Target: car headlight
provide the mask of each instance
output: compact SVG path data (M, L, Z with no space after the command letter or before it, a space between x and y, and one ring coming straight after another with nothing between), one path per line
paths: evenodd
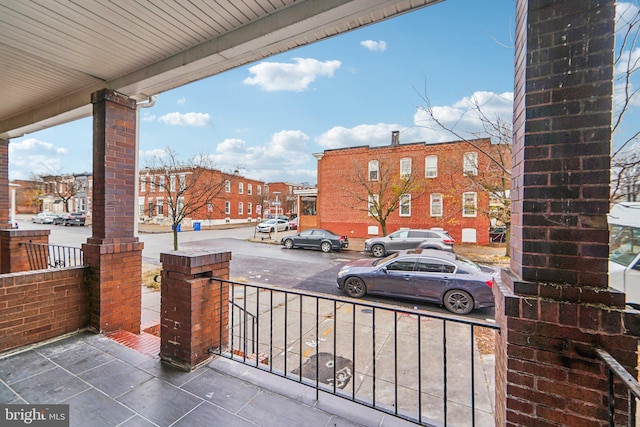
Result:
M338 278L342 278L343 277L348 273L349 269L348 268L346 269L341 269L338 273Z

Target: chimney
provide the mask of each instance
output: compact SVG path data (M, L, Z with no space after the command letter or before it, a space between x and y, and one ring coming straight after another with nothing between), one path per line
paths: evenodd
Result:
M392 146L399 145L400 141L399 140L399 131L395 130L397 131L392 131L391 144Z

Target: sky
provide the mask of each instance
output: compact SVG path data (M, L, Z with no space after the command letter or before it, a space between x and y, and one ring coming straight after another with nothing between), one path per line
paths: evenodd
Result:
M225 171L239 170L242 176L267 182L316 183L317 161L312 155L331 149L362 145L377 146L391 144L391 131L400 130L400 143L423 142L432 143L457 140L451 133L438 130L423 110L428 104L442 122L463 132L478 130L478 123L470 112L470 100L482 104L484 113L510 119L513 99L513 70L515 15L515 0L448 0L428 7L256 62L158 95L155 106L140 110L140 168L169 146L184 162L193 156L205 154L212 156L216 168ZM9 179L27 179L34 174L92 172L92 121L90 117L11 140L9 147Z

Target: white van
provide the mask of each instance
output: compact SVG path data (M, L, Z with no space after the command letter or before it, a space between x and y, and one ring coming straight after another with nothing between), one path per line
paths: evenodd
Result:
M610 231L609 282L610 287L626 293L626 300L628 305L640 309L640 202L623 202L613 206L608 216L609 227Z

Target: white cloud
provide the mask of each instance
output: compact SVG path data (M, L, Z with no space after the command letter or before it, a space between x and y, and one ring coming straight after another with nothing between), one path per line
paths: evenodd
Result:
M316 182L316 169L308 166L311 159L307 145L309 137L299 130L282 130L271 135L271 139L262 145L252 146L245 141L237 138L226 139L218 144L215 152L209 156L217 169L230 171L240 167L248 172L244 175L250 178L271 181L289 180L293 182L299 182L303 181Z
M196 112L184 113L173 112L164 115L158 118L158 121L162 122L169 125L176 126L181 126L204 127L208 125L211 120L210 114L206 113L194 113Z
M245 79L243 83L251 85L257 85L262 89L268 91L288 91L301 92L307 89L309 85L319 77L333 77L335 71L340 68L342 62L335 60L322 62L315 59L307 58L293 58L294 64L288 63L262 62L253 66L248 69L252 76Z
M156 118L156 116L155 114L151 114L147 112L144 112L141 119L144 122L154 122Z
M177 100L177 104L180 105L184 105L186 103L186 99L184 96L182 97L181 98Z
M147 151L140 150L139 153L139 157L142 159L158 158L162 158L166 157L167 153L166 149L153 149L149 150L145 150Z
M10 179L29 179L32 175L36 175L60 171L64 157L68 152L67 148L57 147L53 144L33 138L29 138L21 141L11 141L9 145L9 167Z
M459 139L450 132L444 131L428 113L425 109L419 108L414 115L414 126L408 127L397 124L380 123L376 124L363 124L350 128L339 126L333 127L316 138L316 142L327 149L350 147L361 145L376 146L387 145L391 143L391 132L396 130L400 131L400 143L420 142L433 143L450 141ZM493 120L498 118L510 122L513 108L513 93L509 92L500 94L490 92L480 91L454 102L452 106L432 106L433 115L441 123L448 128L455 130L462 138L477 137L483 130L482 123L475 108L475 104L479 106L486 117Z
M386 50L387 46L386 42L384 41L365 40L360 42L361 45L367 49L371 51L378 52L383 52Z

